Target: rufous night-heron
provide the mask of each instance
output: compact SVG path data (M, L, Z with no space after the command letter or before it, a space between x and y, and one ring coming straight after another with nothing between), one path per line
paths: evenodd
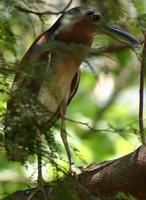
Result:
M12 87L10 97L8 101L6 118L5 137L6 148L8 156L11 160L20 161L25 161L29 155L35 153L36 146L39 145L39 137L47 137L45 133L46 129L44 131L42 124L49 129L53 126L57 119L61 117L61 135L67 154L69 160L70 170L73 170L74 164L68 143L65 122L65 115L67 106L76 92L79 82L79 68L83 60L88 54L92 44L94 36L98 34L106 34L120 38L132 44L136 45L140 44L138 40L125 31L120 29L106 21L102 15L94 9L91 9L83 7L76 7L65 12L53 25L53 26L36 38L36 39L25 54L18 67L16 73Z

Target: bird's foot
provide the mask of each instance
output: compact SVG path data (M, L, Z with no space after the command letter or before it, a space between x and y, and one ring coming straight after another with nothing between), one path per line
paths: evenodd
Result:
M78 178L78 176L81 172L81 170L74 165L76 164L72 164L70 167L70 174L76 178L77 180Z

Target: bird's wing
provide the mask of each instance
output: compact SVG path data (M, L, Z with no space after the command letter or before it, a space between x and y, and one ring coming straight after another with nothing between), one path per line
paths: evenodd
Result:
M38 101L35 102L38 93L45 75L48 66L49 60L49 55L51 51L48 45L50 39L48 34L49 33L45 32L39 36L33 43L29 49L24 56L18 67L14 80L11 91L10 98L7 103L7 111L5 119L5 142L7 154L11 160L22 161L27 157L31 150L34 150L33 146L35 145L36 139L36 130L35 126L39 117L39 112L37 108L39 108ZM28 148L28 151L24 150Z
M13 115L18 107L19 109L22 102L24 103L28 101L29 98L30 100L32 96L34 98L36 97L38 93L44 78L46 71L49 66L49 57L51 54L50 44L49 43L51 39L50 38L52 37L52 33L49 33L49 31L45 31L34 41L28 50L19 64L16 72L14 80L12 85L11 90L10 98L7 103L7 114L8 112Z
M43 110L43 105L37 101L35 105L36 96L37 97L45 77L49 64L52 52L50 43L55 40L53 36L57 26L59 26L58 20L55 26L54 24L53 27L41 34L33 43L24 56L18 67L14 80L11 91L10 98L7 104L7 112L5 122L5 141L7 153L8 157L13 160L20 161L24 161L28 155L34 153L35 149L34 147L36 143L37 133L38 126L42 126L38 128L43 132L45 132L43 128L43 119L46 115L45 124L46 128L46 118L47 120L47 130L49 130L60 116L60 105L50 119L46 109ZM78 85L78 81L79 73L77 72L73 80L71 90L69 96L68 105L75 93Z
M41 86L48 65L49 57L50 53L51 55L51 41L54 41L54 34L58 29L60 26L60 22L62 17L60 17L54 24L52 27L44 32L39 36L36 39L25 54L23 58L18 67L18 69L16 73L12 87L12 92L14 96L15 94L15 90L23 86L27 86L27 89L31 92L32 92L37 95Z
M44 32L35 40L24 56L22 60L19 64L14 80L12 87L12 92L15 93L14 91L22 87L26 87L30 92L33 92L33 94L37 94L38 92L44 77L47 67L48 67L49 55L51 53L49 45L49 37L47 33L48 32Z

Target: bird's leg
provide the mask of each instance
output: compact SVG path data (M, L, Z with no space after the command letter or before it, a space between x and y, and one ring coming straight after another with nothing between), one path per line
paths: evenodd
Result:
M69 162L70 170L72 173L73 174L77 174L74 161L73 161L71 153L67 139L66 125L65 122L65 116L67 104L67 100L65 99L64 99L61 105L60 112L61 110L61 137L65 147Z

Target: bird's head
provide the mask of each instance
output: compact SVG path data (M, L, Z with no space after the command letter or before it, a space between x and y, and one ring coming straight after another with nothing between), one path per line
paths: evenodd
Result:
M106 34L117 38L134 45L139 45L139 41L133 36L131 35L127 32L113 25L108 22L107 21L102 14L98 12L94 9L90 9L85 7L76 7L67 11L60 19L61 24L60 29L61 30L64 32L71 32L75 34L80 34L80 37L84 35L84 34L92 36L92 37L97 34Z

